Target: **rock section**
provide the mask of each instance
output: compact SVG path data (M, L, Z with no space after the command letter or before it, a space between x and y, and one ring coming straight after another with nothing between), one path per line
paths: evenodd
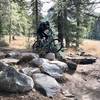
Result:
M3 58L5 59L1 59L0 62L3 62L9 64L17 64L18 60L19 59L11 58Z
M63 77L63 71L60 69L62 68L60 68L55 64L43 63L41 69L41 71L51 76L56 79L61 79L59 78Z
M1 62L0 63L0 91L15 92L26 92L32 90L34 85L32 78L24 74L18 72L12 67L8 66L8 65Z
M55 64L60 68L62 68L60 69L64 71L63 72L69 71L68 70L68 65L65 63L60 61L54 60L56 61L52 61L48 62L51 64Z
M26 67L27 68L23 68L19 70L21 72L29 76L31 76L35 73L39 73L40 71L40 69L38 68Z
M5 57L8 58L13 58L17 59L20 58L21 54L20 52L14 51L16 52L12 51L8 53L7 53Z
M17 64L21 64L30 62L32 59L39 58L39 55L35 53L22 53L20 59L17 63Z
M44 58L36 58L34 59L28 63L32 66L30 67L41 67L43 63L45 63L49 62L49 60Z
M51 77L47 75L38 73L36 75L35 73L33 77L35 84L35 88L41 92L45 95L49 97L53 97L57 92L60 92L61 88L61 87L54 78Z
M75 56L71 57L68 57L66 58L78 64L92 64L96 61L96 57L90 56Z

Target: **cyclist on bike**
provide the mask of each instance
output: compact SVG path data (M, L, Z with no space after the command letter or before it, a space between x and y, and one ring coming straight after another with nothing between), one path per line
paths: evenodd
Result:
M60 44L58 39L54 39L52 29L51 30L50 25L48 21L44 22L41 22L38 29L37 30L37 37L38 37L36 42L34 43L32 47L33 49L33 51L39 51L40 50L46 52L44 53L52 52L56 52L60 51L62 47L61 42Z

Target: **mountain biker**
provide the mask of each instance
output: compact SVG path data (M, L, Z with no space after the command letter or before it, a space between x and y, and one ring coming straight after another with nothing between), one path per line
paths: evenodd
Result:
M62 47L61 42L60 44L58 39L54 39L53 34L53 32L51 28L50 29L50 25L48 21L44 22L41 22L37 30L37 41L33 44L32 49L33 47L33 52L38 52L38 50L41 54L42 55L49 52L56 52L56 53L61 50ZM40 51L41 49L41 53Z
M50 37L52 33L51 27L50 29L50 25L48 21L44 22L41 22L38 29L37 30L38 37L41 39L45 38L47 41L48 37Z
M50 27L50 23L47 21L45 22L47 27L48 33L47 34L49 38L53 33L52 29Z

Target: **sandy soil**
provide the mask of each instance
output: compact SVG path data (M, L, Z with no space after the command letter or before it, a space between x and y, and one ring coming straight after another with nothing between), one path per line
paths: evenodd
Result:
M88 52L86 53L90 54L97 56L100 56L100 41L92 40L83 40L82 44L79 46L86 51L84 52ZM16 36L16 40L12 40L10 44L10 48L23 49L31 47L32 43L33 44L35 40L32 36L29 40L28 42L28 37L18 36ZM73 49L69 49L69 52L73 52L74 50ZM8 43L8 38L6 35L5 39Z
M100 56L100 41L92 40L84 40L82 44L79 46L82 48L87 52L93 55Z

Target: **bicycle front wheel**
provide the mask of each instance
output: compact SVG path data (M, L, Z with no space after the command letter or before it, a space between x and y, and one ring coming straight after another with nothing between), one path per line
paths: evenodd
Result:
M58 39L54 39L50 42L49 47L50 52L56 53L60 51L61 50L63 46L62 47L62 42L58 42L60 41Z

